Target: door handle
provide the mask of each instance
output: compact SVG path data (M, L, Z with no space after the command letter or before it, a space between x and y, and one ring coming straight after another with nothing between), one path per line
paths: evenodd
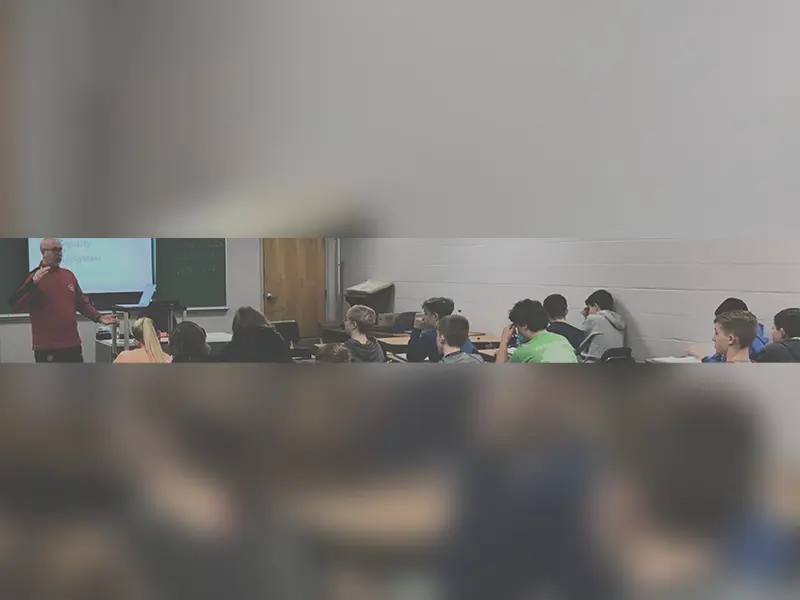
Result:
M269 293L266 293L265 295L265 299L268 301L272 301L276 299L276 298L273 294Z

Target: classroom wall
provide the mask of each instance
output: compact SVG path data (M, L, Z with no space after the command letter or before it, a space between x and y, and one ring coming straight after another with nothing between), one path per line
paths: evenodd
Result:
M65 222L81 210L97 190L97 156L103 152L97 145L99 105L98 83L101 71L98 67L96 7L97 0L9 0L13 31L13 78L11 84L15 125L13 146L16 175L14 231L34 231L46 214L48 222Z
M379 2L364 0L170 0L106 0L110 86L109 196L133 207L140 198L203 198L245 186L269 192L336 181L361 193L381 215L380 224L395 233L443 235L435 229L468 230L470 235L671 236L740 233L770 206L796 205L797 76L794 61L800 42L792 26L800 17L800 2L772 2L769 11L749 0L717 2L608 0L601 2L434 0ZM748 208L724 213L726 228L719 231L718 211L723 204Z
M230 332L233 314L241 305L251 305L260 309L262 292L260 240L255 238L230 238L227 244L227 275L228 279L227 298L229 310L225 312L190 311L189 318L199 324L209 332ZM28 320L5 321L0 318L0 362L7 363L33 362L33 354L31 350L31 340L30 325ZM79 330L83 341L84 357L87 362L94 362L95 353L94 342L97 325L81 318L79 322Z
M585 298L595 289L604 287L613 293L629 323L629 344L638 358L683 355L690 344L697 343L710 352L714 309L729 295L743 298L769 330L774 314L785 307L800 306L800 242L763 240L746 245L737 240L584 240L505 238L375 238L344 240L345 286L371 278L396 281L396 311L418 310L423 300L435 294L452 297L476 330L498 333L507 322L507 312L518 299L529 298L543 300L549 293L563 293L570 303L569 321L578 325Z

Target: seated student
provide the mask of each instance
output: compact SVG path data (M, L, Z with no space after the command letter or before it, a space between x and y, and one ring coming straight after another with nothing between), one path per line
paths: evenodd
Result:
M568 313L568 304L566 299L563 295L557 294L552 294L545 299L543 305L551 324L546 328L549 332L558 334L564 336L577 352L585 337L584 332L566 322L566 318Z
M221 362L255 363L293 363L292 356L288 343L284 339L271 325L263 314L250 306L245 306L238 309L234 317L232 326L233 336L231 342L226 345L220 353L219 358Z
M210 362L210 348L206 341L206 334L205 330L195 323L188 321L184 321L176 326L170 335L169 342L169 352L173 358L172 363Z
M469 336L470 325L468 320L460 315L449 315L439 320L437 328L437 345L439 352L442 356L440 363L445 364L478 364L485 362L479 353L466 353L462 349Z
M730 297L723 301L715 311L715 318L727 312L738 311L749 311L747 304L742 299ZM750 348L750 355L753 359L763 351L767 343L767 340L764 335L764 329L763 324L759 323L756 336ZM704 357L692 346L687 353L690 356L701 359L705 363L714 363L725 362L724 354L716 352L709 356Z
M585 318L581 328L587 338L593 336L587 348L583 349L583 357L588 360L599 360L605 352L611 349L624 347L626 323L624 317L614 311L614 299L611 293L605 290L597 290L588 297L585 302L586 306L582 313Z
M352 363L352 356L346 345L341 343L330 343L322 346L316 353L315 357L317 363Z
M772 342L755 358L756 362L763 363L800 362L800 308L789 308L781 311L774 316L774 327L772 333Z
M577 358L574 348L564 336L546 331L550 321L543 306L540 302L527 299L516 303L509 314L511 324L504 328L496 358L497 363L511 362L516 363L577 363ZM513 336L518 333L524 341L509 359L508 352L509 344Z
M370 337L368 334L376 324L377 318L375 311L371 308L366 306L357 305L350 308L346 313L345 330L350 338L345 344L352 356L352 362L359 363L386 363L386 358L384 352L374 337Z
M137 347L131 350L126 350L120 353L114 361L114 363L158 363L162 364L172 362L172 357L163 351L160 340L160 337L151 318L139 318L133 325L131 331L132 335Z
M407 362L422 362L428 360L433 363L437 363L441 360L442 356L438 349L436 327L439 319L452 314L455 307L453 300L441 297L435 297L427 300L422 304L423 315L416 319L407 350ZM471 341L467 340L460 350L468 354L476 354L477 350Z
M752 313L744 311L734 311L721 314L715 320L715 329L714 342L716 352L724 356L726 363L744 362L748 363L755 362L750 356L750 348L757 333L758 320Z

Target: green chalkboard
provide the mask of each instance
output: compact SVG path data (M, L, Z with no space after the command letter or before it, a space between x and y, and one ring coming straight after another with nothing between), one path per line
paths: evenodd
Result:
M160 238L155 240L155 252L154 256L155 278L158 287L156 298L162 300L177 300L188 308L226 307L226 240L222 238ZM21 285L29 271L27 238L0 238L0 314L9 314L13 312L8 303L8 297ZM100 294L91 296L91 300L99 310L109 309L114 303L133 303L139 299L128 294Z
M226 289L226 238L160 238L155 240L155 278L158 286L156 298L160 300L177 300L190 308L223 307L227 304Z
M29 272L28 251L28 245L27 238L0 238L0 314L12 313L8 300L13 293L24 281Z

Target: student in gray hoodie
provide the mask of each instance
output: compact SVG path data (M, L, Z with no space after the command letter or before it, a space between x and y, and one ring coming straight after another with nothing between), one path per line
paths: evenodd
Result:
M350 338L345 344L351 354L353 363L386 363L386 358L384 352L375 338L368 335L376 323L377 319L376 313L371 307L357 305L350 308L346 314L345 329Z
M583 358L590 361L599 360L607 350L625 347L625 333L626 325L624 317L614 311L614 300L612 294L605 290L597 290L585 300L586 307L583 312L585 318L582 327L589 345L584 346L581 353Z
M465 317L456 314L443 317L439 321L437 327L437 347L442 357L439 364L479 364L484 363L482 356L476 353L465 353L462 348L469 337L470 326L469 322Z

